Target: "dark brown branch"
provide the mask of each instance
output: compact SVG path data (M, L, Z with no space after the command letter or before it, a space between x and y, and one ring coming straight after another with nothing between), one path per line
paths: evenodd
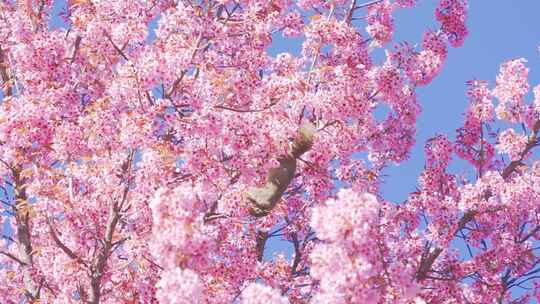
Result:
M427 274L431 271L431 268L433 264L440 254L442 253L443 249L441 248L437 248L434 250L421 260L419 268L417 272L417 276L416 277L418 281L421 281L429 277Z
M17 241L10 236L4 234L0 237L6 239L12 242L17 243Z
M206 213L203 219L205 224L210 222L214 220L225 218L228 218L229 216L225 214L217 213Z
M75 40L73 51L70 59L70 63L73 63L75 61L78 51L80 47L80 45L82 38L81 36L77 36Z
M293 275L297 273L297 269L301 261L302 255L302 253L300 249L300 245L297 234L296 232L295 232L291 234L291 235L294 248L295 254L291 270L291 274Z
M22 261L18 258L15 256L7 252L1 251L0 250L0 254L4 255L12 259L20 264L20 265L24 266L28 265L26 263Z
M329 127L337 124L341 124L342 123L338 120L334 120L330 122L327 122L324 126L317 130L320 132L320 131L324 131L325 129Z
M183 70L180 75L174 82L169 91L165 93L163 97L166 98L170 98L175 91L178 85L180 84L187 73L187 70Z
M13 170L13 167L8 163L4 160L0 158L0 163L2 163L7 169L12 170ZM4 193L6 193L5 191L5 187L0 187L3 189ZM9 182L8 181L4 181L4 182L9 184ZM0 142L0 144L3 144L3 142Z
M522 243L526 241L531 237L536 234L540 231L540 226L537 226L525 236L518 241L518 243Z
M129 61L129 59L123 51L123 50L118 47L114 42L108 33L104 32L104 34L107 38L114 48L120 55L122 57L127 61Z
M146 91L145 94L146 97L151 107L152 106L154 105L154 101L149 92L150 91Z
M47 222L51 236L53 239L56 245L67 255L71 258L84 265L85 266L87 266L87 263L82 259L78 256L61 241L58 236L54 228L53 227L50 219L48 219Z
M183 69L185 70L182 70L180 75L175 81L168 92L165 94L164 98L169 98L173 95L176 90L177 86L181 83L188 71L188 69ZM196 58L195 57L198 49L202 40L202 31L197 39L197 40L196 44L191 54L191 61Z
M352 20L355 20L360 18L355 18L353 17L355 10L371 6L376 4L382 2L382 0L377 0L357 5L357 0L353 0L348 10L347 11L345 18L345 23L350 24Z
M267 110L276 104L277 104L277 101L273 101L273 102L261 109L245 109L247 110L241 109L237 109L225 106L219 105L214 106L214 108L219 109L227 110L236 112L241 113L248 113L261 112Z
M143 255L143 258L147 261L152 265L160 269L160 270L164 270L164 268L163 267L159 265L155 262Z
M130 239L129 237L125 237L121 239L112 243L112 247L113 246L115 247L120 245L122 244L126 241Z
M259 231L257 232L256 241L256 245L257 259L258 261L262 261L264 255L265 245L268 238L268 232L263 231Z

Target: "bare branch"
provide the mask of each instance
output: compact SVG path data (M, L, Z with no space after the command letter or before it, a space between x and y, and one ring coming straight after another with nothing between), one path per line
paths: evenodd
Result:
M88 266L86 262L78 256L61 241L58 236L52 224L50 219L47 219L47 222L51 236L58 247L71 258L84 265L84 266Z
M206 215L205 213L204 220L203 218L205 224L210 222L214 220L225 218L228 218L229 216L229 215L218 213L207 213Z
M268 238L268 232L263 231L259 231L257 232L256 241L256 245L257 259L258 261L262 261L264 255L265 245Z
M359 9L371 6L372 5L382 2L382 0L376 0L374 1L369 2L362 4L360 4L354 7L355 9ZM356 2L355 0L354 2Z
M431 271L431 268L433 264L440 254L442 253L443 249L441 248L436 248L424 258L421 260L419 268L416 277L418 281L421 281L429 277L427 274Z
M245 110L241 109L237 109L225 106L219 105L214 106L214 108L218 109L222 109L236 112L241 113L247 113L262 112L269 109L273 106L277 104L278 100L274 101L268 105L261 109L249 109Z
M3 234L1 237L15 243L17 243L17 241L10 236Z
M164 270L164 268L163 267L159 265L155 262L143 255L143 258L151 264L156 267L160 269L160 270Z
M531 237L540 231L540 225L538 226L537 226L532 230L525 236L523 238L518 241L518 243L522 243L526 241Z
M0 250L0 254L4 255L12 259L22 265L24 266L28 265L26 263L20 260L20 259L13 255L7 252L1 251Z
M189 69L185 69L183 70L182 70L180 75L178 79L176 79L171 88L166 94L164 97L166 98L170 98L174 93L177 87L181 82L187 73ZM202 41L202 31L201 31L198 36L197 40L190 57L191 57L191 61L194 59L198 49Z
M104 34L107 38L114 48L120 55L122 57L127 61L129 61L129 59L123 51L123 50L118 47L114 42L108 33L104 32Z
M80 47L80 45L82 38L81 36L77 36L75 40L74 46L70 60L70 63L73 63L75 61L78 51Z
M356 8L357 8L356 5L357 0L353 0L347 12L346 16L344 20L347 24L350 24L353 18L353 15Z
M295 232L291 234L291 235L294 248L295 254L291 270L291 274L293 275L297 273L297 269L300 263L302 257L302 253L300 249L300 243L296 232Z

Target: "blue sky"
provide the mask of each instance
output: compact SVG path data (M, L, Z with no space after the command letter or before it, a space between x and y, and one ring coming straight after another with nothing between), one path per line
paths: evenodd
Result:
M540 7L540 1L534 0L509 1L495 0L469 0L469 16L467 22L470 34L461 48L451 49L445 66L440 75L429 86L417 89L423 110L417 124L418 130L417 142L410 159L399 166L388 169L386 183L383 188L383 197L396 202L406 199L408 193L414 190L417 178L422 171L424 162L423 147L426 140L436 134L445 133L454 138L456 129L463 125L463 114L467 106L465 81L472 79L486 80L493 85L501 63L510 59L522 57L527 59L530 70L529 79L532 87L540 82L540 55L537 48L540 43L540 28L537 17ZM438 0L420 1L417 9L400 11L396 16L396 40L417 41L426 23L435 24L433 12ZM455 161L451 167L456 173L472 169L460 161ZM529 93L529 103L532 97Z

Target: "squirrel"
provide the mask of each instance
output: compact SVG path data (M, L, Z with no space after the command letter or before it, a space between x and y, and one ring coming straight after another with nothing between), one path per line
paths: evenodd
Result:
M312 148L314 136L316 132L315 126L310 123L305 123L300 128L297 135L294 140L290 152L277 158L279 165L277 168L271 168L268 173L266 184L261 187L253 187L248 190L247 195L247 199L251 202L250 214L256 217L263 217L269 214L275 207L295 175L297 159Z

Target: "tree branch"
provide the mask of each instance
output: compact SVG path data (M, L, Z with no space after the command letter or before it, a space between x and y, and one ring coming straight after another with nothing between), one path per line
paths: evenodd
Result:
M70 63L73 63L75 61L78 51L80 47L80 45L82 38L81 36L77 36L74 43L74 46L71 57L70 58Z
M0 46L0 77L2 81L3 87L3 91L6 97L7 96L12 96L13 94L13 81L14 81L9 75L8 67L9 67L8 61L6 57L7 57L5 53Z
M302 253L300 249L300 245L297 234L296 232L295 232L291 234L291 235L294 248L295 254L293 262L291 269L291 275L297 274L296 273L302 257Z
M156 263L156 262L153 261L147 257L143 255L143 258L147 261L152 265L160 269L160 270L164 270L164 268Z
M247 113L262 112L268 109L277 104L278 101L276 100L273 101L268 105L261 109L249 109L245 110L241 109L237 109L225 106L219 105L214 106L214 108L218 109L222 109L236 112L241 113Z
M184 69L183 71L182 69L180 76L175 81L168 92L165 94L164 98L170 98L174 93L177 87L181 82L187 73L189 69ZM190 58L191 58L190 62L194 59L198 49L202 40L202 32L200 32L195 45L194 50L193 48Z
M40 294L40 289L38 285L34 280L33 275L34 272L33 267L33 250L31 241L30 224L30 214L27 208L24 208L25 204L28 204L27 200L27 196L24 183L26 182L21 175L21 167L12 168L13 184L15 195L15 216L17 233L16 233L18 241L17 245L19 250L19 259L21 262L21 269L23 276L23 280L25 288L25 293L28 298L33 301L39 300Z
M268 238L268 232L263 231L259 231L257 232L256 241L256 245L257 259L259 262L262 261L264 255L265 245Z
M107 38L114 48L120 55L122 57L127 61L129 61L129 59L123 51L123 50L118 47L114 42L108 33L104 32L104 34Z
M91 271L89 297L87 302L91 304L96 304L100 303L101 293L101 283L108 258L112 251L114 245L113 236L121 216L121 211L127 199L130 185L129 173L130 173L135 152L131 151L128 154L128 158L122 167L123 171L122 174L125 178L124 182L125 184L121 200L119 201L113 200L109 206L109 216L106 225L104 238L100 240L102 244L102 248L95 255L91 267L90 266Z
M354 7L356 9L360 9L366 7L368 7L375 4L382 2L382 0L376 0L374 1L373 1L361 4Z
M223 25L227 24L231 19L236 10L240 8L240 3L238 1L235 5L230 12L227 10L226 6L222 5L218 6L216 19L219 20L224 9L227 14L227 18L223 19ZM181 83L188 71L188 69L181 70L180 76L176 79L171 87L167 93L162 97L169 98L173 95L176 90L177 86ZM194 48L191 54L191 60L195 59L196 54L200 47L203 38L202 36L202 32L200 32L198 37ZM203 52L209 49L210 43L207 38L207 44L203 48Z
M15 256L7 252L1 251L0 250L0 254L4 255L8 257L17 262L23 266L24 266L28 265Z
M532 133L529 137L527 144L523 151L520 154L520 159L513 161L506 167L504 169L501 175L505 180L509 178L519 165L521 165L524 158L537 143L537 136L540 129L540 119L533 125ZM443 251L444 250L439 247L434 250L425 258L421 259L420 265L417 273L416 280L421 281L427 278L427 274L431 271L432 267L436 260ZM466 211L458 223L457 228L454 232L455 234L462 229L478 215L479 211L474 209Z
M88 267L87 262L86 262L78 256L61 241L52 225L50 219L47 219L47 222L51 236L58 247L71 258L75 260L81 264Z
M306 123L300 129L297 136L294 140L292 148L290 153L278 157L279 167L270 169L267 176L266 184L261 187L251 187L247 194L247 199L252 203L250 212L253 216L260 217L266 216L277 204L285 191L294 177L296 169L297 159L306 152L311 149L316 129L312 124Z
M345 21L348 24L350 24L352 20L354 12L356 8L356 4L357 0L353 0L351 3L349 8L346 14Z
M528 153L538 144L538 140L537 136L538 132L540 129L540 120L538 120L535 124L533 128L532 133L529 138L527 144L525 148L520 154L520 158L518 160L512 161L503 171L502 176L505 180L506 179L510 176L519 165L521 165L523 160Z

